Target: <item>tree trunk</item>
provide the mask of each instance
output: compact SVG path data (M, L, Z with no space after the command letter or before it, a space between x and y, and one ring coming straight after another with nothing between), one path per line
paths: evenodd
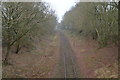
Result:
M7 47L7 50L4 61L2 62L6 65L10 64L9 63L8 60L10 51L9 53L10 49L10 47Z
M17 55L19 53L20 49L21 49L19 44L18 43L17 48L15 52Z

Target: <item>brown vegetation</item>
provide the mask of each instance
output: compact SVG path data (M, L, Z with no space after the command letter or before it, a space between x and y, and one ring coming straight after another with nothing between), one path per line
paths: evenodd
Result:
M118 76L118 47L114 45L109 46L104 48L98 49L99 47L98 43L96 41L92 40L79 39L74 37L69 37L72 47L76 53L77 61L78 61L81 74L84 78L95 78L93 77L102 78L117 78Z
M12 65L10 65L4 66L3 64L3 78L46 78L53 77L54 73L53 74L56 64L56 54L58 49L56 48L58 48L57 43L57 37L55 36L53 37L52 35L52 40L48 38L48 40L42 41L42 43L46 43L46 47L45 44L43 48L43 46L39 46L41 45L40 43L36 43L36 49L33 50L29 52L26 51L26 49L22 49L20 54L17 54L11 53L10 58L11 63L12 61Z

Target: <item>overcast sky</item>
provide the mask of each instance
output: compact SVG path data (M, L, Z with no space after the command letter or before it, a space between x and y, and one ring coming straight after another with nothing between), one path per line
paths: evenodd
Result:
M57 15L59 19L60 22L62 18L62 17L65 13L67 11L73 6L74 6L77 1L78 0L42 0L49 3L50 3L51 7L55 10Z

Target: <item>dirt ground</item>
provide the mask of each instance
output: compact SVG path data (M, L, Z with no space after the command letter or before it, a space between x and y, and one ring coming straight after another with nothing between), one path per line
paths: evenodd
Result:
M80 77L87 78L117 78L118 76L118 47L114 46L116 45L111 45L107 47L99 49L98 48L99 46L97 42L93 40L88 40L79 38L79 39L75 37L70 37L69 35L68 39L69 38L71 45L74 50L76 54L77 60L79 65L80 71L82 76Z

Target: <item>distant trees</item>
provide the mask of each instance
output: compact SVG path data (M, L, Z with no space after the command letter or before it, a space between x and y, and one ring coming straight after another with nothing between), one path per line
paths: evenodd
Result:
M3 46L7 48L6 51L7 51L6 54L4 62L7 63L8 63L8 57L10 53L10 50L12 46L15 46L16 50L16 54L18 53L23 46L27 46L31 45L31 41L37 36L37 37L41 37L40 36L48 33L48 31L53 31L55 26L57 22L55 14L54 15L53 11L49 10L49 7L45 4L47 3L39 2L5 2L3 3L2 4L2 22L3 42Z
M107 45L107 43L111 41L112 42L117 44L118 42L118 3L116 2L96 2L98 3L90 2L80 2L78 3L77 3L75 7L74 7L64 15L63 20L61 23L62 25L71 27L71 31L73 30L77 32L75 33L81 34L83 36L87 37L89 36L93 38L94 39L98 40L101 46L103 46Z

